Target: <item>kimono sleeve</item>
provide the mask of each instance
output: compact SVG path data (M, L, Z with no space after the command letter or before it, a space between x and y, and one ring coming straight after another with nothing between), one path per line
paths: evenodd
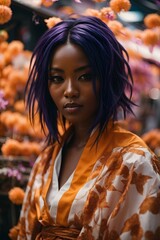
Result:
M130 151L123 155L123 162L125 166L129 165L129 176L128 182L126 182L125 188L118 202L109 218L107 226L108 230L108 239L121 240L139 239L143 240L150 239L160 239L160 187L159 162L154 155L147 151L136 150L138 153ZM139 154L140 151L143 153Z

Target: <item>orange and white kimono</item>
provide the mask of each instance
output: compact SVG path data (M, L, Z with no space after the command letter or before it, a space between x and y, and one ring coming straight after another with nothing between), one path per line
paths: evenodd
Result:
M160 239L160 188L159 161L140 138L132 133L123 129L116 123L113 125L110 123L101 136L98 145L94 144L97 134L97 130L91 135L83 151L75 170L64 185L59 189L58 182L58 178L60 171L62 151L63 145L56 143L52 146L48 147L38 158L33 168L27 188L18 226L18 240L43 239L48 240L59 239L98 240L139 240ZM40 228L37 227L37 223L40 223Z

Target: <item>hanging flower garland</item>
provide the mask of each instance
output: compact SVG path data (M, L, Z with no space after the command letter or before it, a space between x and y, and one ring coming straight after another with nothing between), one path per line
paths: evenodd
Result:
M118 39L123 40L130 40L138 44L143 44L147 46L151 49L152 48L160 43L159 30L160 32L160 16L157 14L148 14L144 19L144 24L146 27L146 29L142 31L143 30L131 30L128 28L124 27L122 23L117 20L114 19L116 19L118 14L123 11L129 11L131 7L131 4L129 0L110 0L109 5L109 7L104 7L98 10L99 9L88 8L81 14L83 15L90 16L94 16L101 19L101 20L109 26ZM57 17L52 17L48 19L45 19L46 24L48 28L52 28L56 24L61 21L61 19ZM53 5L56 0L42 0L42 5ZM105 2L105 0L92 0L93 2L100 3ZM75 2L79 3L83 3L79 0L75 0ZM63 13L69 14L69 12L67 11Z

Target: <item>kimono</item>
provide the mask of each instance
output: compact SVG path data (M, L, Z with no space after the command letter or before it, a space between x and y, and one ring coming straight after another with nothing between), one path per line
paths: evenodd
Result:
M116 123L109 123L98 140L98 145L95 141L97 136L97 130L91 135L83 151L76 168L63 186L59 190L58 179L61 164L63 144L56 143L49 147L40 155L35 163L28 183L19 221L17 228L18 233L17 240L44 239L44 240L61 239L98 240L133 240L160 239L160 168L159 161L156 157L139 137L128 131L123 129ZM64 139L67 139L65 134Z

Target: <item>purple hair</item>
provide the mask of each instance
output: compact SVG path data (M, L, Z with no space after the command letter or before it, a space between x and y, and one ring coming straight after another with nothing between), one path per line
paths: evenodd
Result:
M120 107L121 108L125 118L128 111L132 113L132 105L135 104L131 101L132 91L132 85L133 81L130 67L124 55L128 58L128 54L121 44L116 39L111 30L99 19L95 17L88 17L84 16L76 19L72 18L63 21L45 32L38 42L33 52L30 68L29 78L26 87L26 99L30 117L33 122L35 113L38 112L40 119L40 123L44 131L45 123L49 132L47 136L48 143L51 143L55 140L59 140L60 135L58 129L57 122L58 116L57 109L50 95L48 87L48 77L52 57L56 48L61 45L66 43L68 41L81 47L88 58L94 78L93 79L93 88L96 95L95 84L97 78L100 82L99 105L99 109L90 131L98 124L99 124L100 135L111 117L115 122ZM129 93L129 98L126 94L126 89ZM38 105L34 105L36 101Z

